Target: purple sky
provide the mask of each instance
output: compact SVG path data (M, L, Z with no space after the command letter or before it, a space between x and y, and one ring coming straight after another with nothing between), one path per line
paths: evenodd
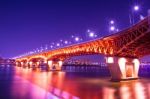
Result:
M131 0L45 0L9 0L11 1L5 0L1 0L0 3L0 46L1 44L0 51L0 56L7 57L12 57L27 52L45 45L45 44L49 44L54 41L58 42L57 41L61 39L69 39L71 35L78 35L85 36L87 29L91 29L97 33L99 37L101 36L108 35L108 24L109 20L114 19L119 29L122 29L129 26L129 13L131 9ZM141 7L138 13L146 16L148 8L150 8L150 0L138 0Z

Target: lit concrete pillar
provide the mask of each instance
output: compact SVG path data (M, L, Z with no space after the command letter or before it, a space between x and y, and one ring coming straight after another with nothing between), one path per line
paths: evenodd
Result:
M21 67L25 66L24 65L24 62L21 62Z
M37 66L35 66L39 68L40 66L40 62L36 62L36 63Z
M58 64L58 69L61 70L63 63L63 61L59 61Z
M53 71L58 70L58 71L61 70L63 63L62 61L56 61L58 62L53 61L49 60L51 61L48 61L48 64L49 70L55 70Z
M30 61L28 66L29 68L32 67L33 63L34 62Z
M134 79L138 78L138 74L139 68L140 63L138 59L133 58L117 57L106 57L106 62L110 71L112 79L112 80L116 81L125 80Z
M54 61L50 60L47 62L48 68L50 70L52 70L53 62Z
M15 63L17 67L18 65L19 67L20 63L18 61Z

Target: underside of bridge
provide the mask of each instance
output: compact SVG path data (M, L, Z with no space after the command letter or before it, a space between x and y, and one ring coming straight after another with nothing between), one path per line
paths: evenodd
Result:
M31 55L16 59L17 62L22 62L23 65L25 61L26 64L32 65L36 62L39 66L40 63L46 63L51 69L54 64L56 66L58 70L60 70L64 60L71 57L76 56L86 55L93 54L105 54L103 55L107 56L106 63L108 63L109 68L112 74L112 78L116 80L132 78L138 78L139 60L137 59L144 56L150 54L150 26L148 20L149 17L148 17L141 21L135 25L129 28L112 35L110 35L106 37L83 43L65 47L54 50ZM110 56L111 58L112 56L112 61L110 62L108 61ZM43 60L42 61L42 62L39 61ZM116 74L117 71L117 76ZM123 59L124 57L124 61Z

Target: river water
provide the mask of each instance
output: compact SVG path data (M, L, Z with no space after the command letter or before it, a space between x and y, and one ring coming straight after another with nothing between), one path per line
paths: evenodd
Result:
M147 78L143 78L143 77L137 80L126 81L120 82L111 82L109 76L102 76L101 73L87 72L77 73L79 72L66 72L54 71L56 72L49 71L49 72L39 69L31 69L19 67L11 66L1 66L0 69L0 99L150 99L150 80Z

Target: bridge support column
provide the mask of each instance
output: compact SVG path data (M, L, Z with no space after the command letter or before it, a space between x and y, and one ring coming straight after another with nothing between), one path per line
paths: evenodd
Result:
M61 70L62 69L63 61L58 61L58 69Z
M56 62L51 60L49 61L48 62L48 66L49 70L61 70L63 63L62 61L58 61Z
M50 61L47 61L48 66L48 70L52 70L53 61L52 60L48 60Z
M25 66L24 65L24 62L21 62L21 67Z
M106 62L110 71L111 75L113 81L128 80L133 79L137 79L138 77L139 66L140 64L139 60L135 58L131 58L119 57L106 57Z
M31 68L33 64L33 62L31 60L28 64L28 68Z
M40 62L36 62L36 66L34 67L39 68L40 68Z
M21 65L21 63L17 61L16 64L16 66L20 67Z

